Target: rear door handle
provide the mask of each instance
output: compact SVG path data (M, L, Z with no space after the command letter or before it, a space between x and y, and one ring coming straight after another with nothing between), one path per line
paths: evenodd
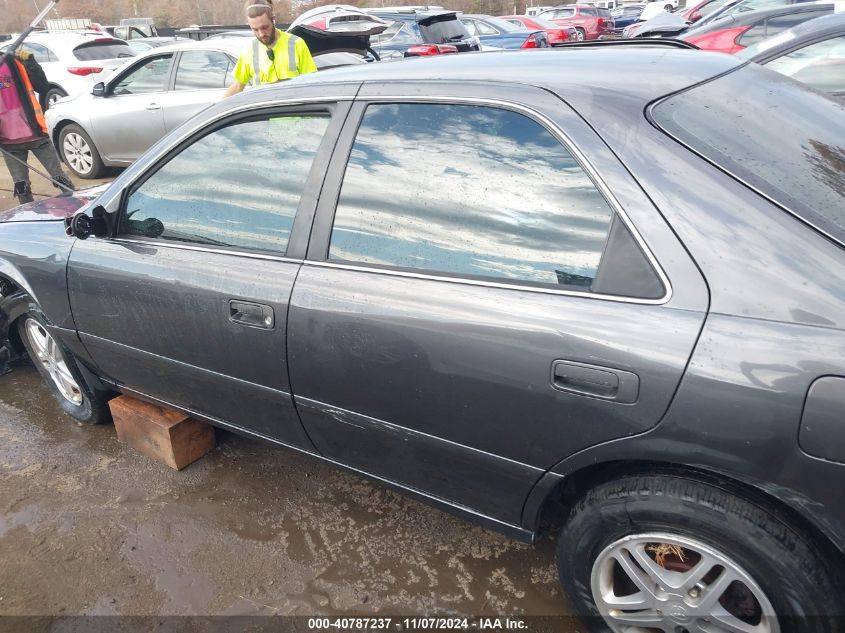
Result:
M229 300L229 321L242 325L264 329L272 329L274 326L274 312L272 307L267 305L237 300Z
M555 389L575 394L599 398L624 404L631 404L637 401L639 393L639 377L633 373L617 369L564 360L557 360L552 363L551 379L552 385Z

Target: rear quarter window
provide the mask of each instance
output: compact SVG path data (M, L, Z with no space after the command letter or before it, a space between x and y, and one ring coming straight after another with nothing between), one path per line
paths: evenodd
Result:
M733 72L660 101L650 111L653 121L666 133L772 201L845 245L845 105L767 69L750 64Z

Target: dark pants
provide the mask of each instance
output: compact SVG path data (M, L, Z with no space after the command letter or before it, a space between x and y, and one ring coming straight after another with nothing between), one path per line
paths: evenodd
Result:
M2 146L3 150L23 162L22 164L14 160L4 153L4 159L14 182L29 182L29 169L26 163L28 159L28 152L32 152L52 178L64 182L68 180L62 170L57 153L47 137L25 143Z

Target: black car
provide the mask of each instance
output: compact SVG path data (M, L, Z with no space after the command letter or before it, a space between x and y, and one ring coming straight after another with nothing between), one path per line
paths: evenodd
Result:
M429 11L410 8L408 9L365 9L368 13L393 22L391 26L381 34L372 36L370 41L371 47L382 60L406 56L433 55L449 52L468 52L481 50L478 38L472 36L458 18L457 12L449 11Z
M448 56L332 70L256 90L216 103L165 138L102 190L38 202L0 214L0 337L7 356L29 354L63 409L82 422L108 421L108 398L122 392L357 472L519 539L531 541L558 525L557 568L571 606L595 626L621 631L835 632L845 611L845 424L845 188L841 168L845 145L845 107L789 78L726 55L660 45L615 46Z
M755 62L831 95L835 98L845 102L845 13L838 13L817 18L803 23L770 39L764 40L738 53L738 57Z

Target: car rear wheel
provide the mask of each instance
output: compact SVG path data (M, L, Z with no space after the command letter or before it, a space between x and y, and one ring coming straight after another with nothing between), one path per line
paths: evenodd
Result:
M44 100L48 108L54 104L60 99L68 96L66 92L62 89L58 87L54 87L49 89L45 96Z
M56 400L64 411L81 422L92 424L104 423L112 420L107 402L111 394L94 388L87 382L72 354L50 332L43 318L37 312L31 312L18 320L19 333L24 346L34 365Z
M671 13L674 9L674 6L671 4L667 4L663 6L664 10Z
M649 475L622 479L597 486L576 504L562 530L557 552L559 575L574 608L598 630L643 631L762 633L841 631L839 620L829 616L843 613L835 563L823 554L812 539L775 512L729 491L727 486L705 483L680 475Z
M576 28L576 41L584 41L586 38L586 34L584 29L580 28Z
M59 138L59 149L63 160L76 175L86 179L92 179L100 177L103 173L105 168L98 151L88 134L79 126L75 124L70 124L62 128Z

